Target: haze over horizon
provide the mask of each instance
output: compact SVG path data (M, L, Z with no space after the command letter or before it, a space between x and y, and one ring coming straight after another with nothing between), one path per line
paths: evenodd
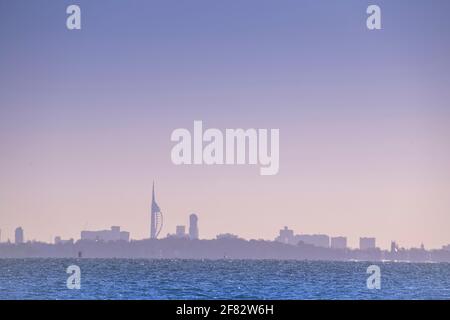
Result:
M3 241L14 238L14 229L22 225L27 240L34 239L49 242L56 236L79 239L81 230L107 229L115 224L130 232L133 239L149 238L152 181L156 183L156 197L164 215L163 236L175 232L175 225L188 225L188 215L195 212L199 217L200 238L213 238L220 233L233 233L248 239L274 239L282 227L288 226L297 233L348 237L350 247L357 247L359 236L376 236L378 246L388 249L391 239L406 247L440 248L450 242L450 92L447 87L450 82L450 1L439 0L430 5L423 1L375 1L382 8L383 30L371 32L365 26L367 1L350 1L321 5L316 1L277 1L264 0L213 2L204 0L182 3L171 1L112 1L104 2L76 1L82 9L83 30L69 32L65 27L67 1L18 1L0 2L0 227ZM201 120L206 128L280 128L280 170L276 176L259 176L259 166L174 166L170 158L172 130L179 128L192 129L194 120Z

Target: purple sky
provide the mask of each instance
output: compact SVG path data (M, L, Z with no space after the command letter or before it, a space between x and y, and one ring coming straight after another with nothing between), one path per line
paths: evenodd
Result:
M188 215L193 212L199 215L200 238L213 238L217 233L231 232L247 238L273 239L285 224L299 233L322 233L348 236L350 246L356 246L359 236L376 236L381 247L387 247L392 239L404 246L440 247L450 242L450 89L450 36L449 1L301 1L297 0L205 1L77 1L82 10L82 31L67 31L65 9L73 1L0 1L0 227L3 241L12 237L15 227L23 226L26 238L51 241L54 236L79 238L81 229L105 229L118 224L136 239L149 237L151 184L156 179L157 200L165 216L165 225L162 234L173 233L176 225L188 223ZM174 166L170 159L170 133L177 128L192 128L194 120L202 120L206 128L280 128L280 173L275 176L260 176L258 166ZM383 31L367 31L365 23L367 6L374 3L381 6Z

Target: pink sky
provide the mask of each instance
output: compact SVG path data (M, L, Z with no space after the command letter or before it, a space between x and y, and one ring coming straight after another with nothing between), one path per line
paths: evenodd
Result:
M65 8L62 2L41 7L40 2L9 1L0 11L2 51L0 62L0 227L3 241L12 239L16 226L24 227L26 238L51 242L55 236L78 239L82 229L96 230L118 225L130 232L133 239L149 237L151 186L155 179L158 204L166 217L162 235L175 232L175 225L188 224L189 213L198 213L201 238L214 238L218 233L231 232L248 239L274 239L282 227L288 226L298 233L323 233L333 236L347 236L351 247L356 247L360 236L375 236L380 247L387 248L393 239L404 247L419 246L423 242L426 248L437 248L450 243L450 116L449 108L450 57L450 1L441 1L432 6L425 1L409 3L406 11L401 1L382 2L383 30L372 33L365 28L366 5L361 0L331 3L291 1L285 3L252 1L229 3L200 0L186 6L164 1L125 3L79 1L86 19L80 32L66 30L64 20ZM170 157L172 131L177 128L192 128L194 120L202 120L206 128L263 128L280 130L280 170L277 176L259 176L259 166L173 166Z

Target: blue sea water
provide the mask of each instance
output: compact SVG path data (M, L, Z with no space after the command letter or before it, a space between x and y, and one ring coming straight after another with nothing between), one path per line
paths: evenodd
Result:
M109 259L0 259L0 299L450 299L450 263L406 263L332 262L256 260L143 260ZM369 290L366 284L368 276L366 269L371 263L381 267L381 289ZM78 265L81 270L81 290L68 290L66 282L69 275L65 272L70 265Z

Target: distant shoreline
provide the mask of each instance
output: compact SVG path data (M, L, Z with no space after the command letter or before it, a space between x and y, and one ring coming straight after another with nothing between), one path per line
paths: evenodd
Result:
M370 261L414 263L418 262L429 263L450 262L450 251L442 249L435 250L415 249L403 249L393 252L377 248L368 250L350 249L338 249L314 246L302 243L295 245L286 244L274 241L231 239L197 240L165 238L160 240L152 239L132 241L121 241L107 242L80 240L74 243L54 244L31 242L20 244L0 243L0 258L61 258L126 259L169 259L222 260L285 260L328 261Z
M138 261L140 260L145 261L199 261L211 262L232 261L252 261L256 262L261 261L271 262L269 261L290 262L313 262L334 263L338 262L345 263L375 263L404 264L450 264L450 261L442 261L438 262L434 261L414 261L382 260L319 260L297 259L278 259L262 258L226 259L195 258L190 259L188 258L119 258L115 257L111 258L106 258L92 257L88 258L54 257L24 257L20 258L8 257L0 257L0 260L39 260L62 260L79 261L83 260L87 261L92 260L115 260L119 261L121 260L125 261L129 260Z

